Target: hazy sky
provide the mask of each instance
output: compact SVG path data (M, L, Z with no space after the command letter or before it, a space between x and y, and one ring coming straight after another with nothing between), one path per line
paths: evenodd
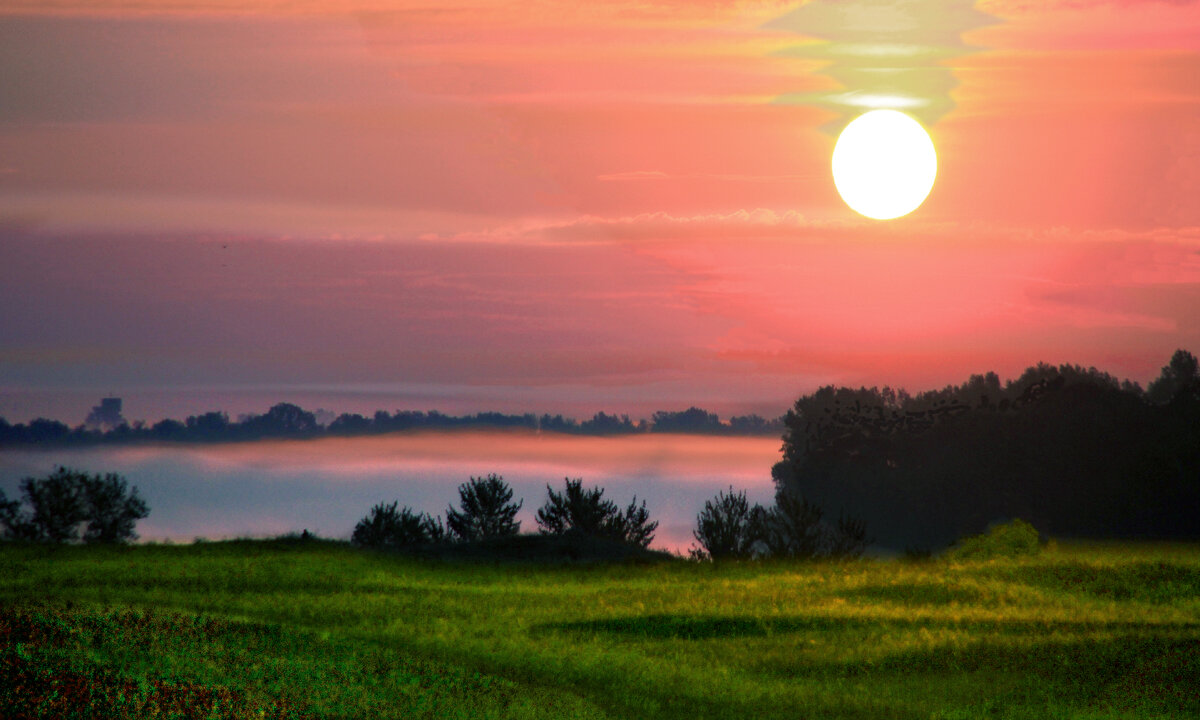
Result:
M413 408L647 412L699 404L720 412L781 412L800 394L827 383L936 387L993 369L1009 378L1036 361L1080 363L1146 383L1179 346L1200 352L1200 3L1175 1L871 0L793 2L595 1L338 2L0 0L0 414L17 421L45 413L76 424L102 393L122 395L130 419L255 407L286 398L335 409ZM923 207L899 221L867 221L844 206L830 176L836 132L860 111L880 105L904 108L927 125L939 154L938 180Z

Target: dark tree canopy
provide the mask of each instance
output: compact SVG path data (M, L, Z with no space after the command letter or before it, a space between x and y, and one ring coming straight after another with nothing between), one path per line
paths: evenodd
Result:
M693 551L693 556L715 560L750 558L753 554L753 546L756 540L751 506L744 491L735 492L731 486L728 493L722 492L712 499L707 501L697 517L697 526L692 533L701 548Z
M965 535L979 533L998 518L1020 517L1057 536L1200 538L1200 392L1195 357L1179 350L1146 394L1136 385L1091 368L1038 364L1004 385L994 373L972 376L966 383L912 396L891 389L826 387L798 399L785 419L783 458L771 471L779 492L793 492L822 507L842 508L861 519L882 544L894 547L939 547Z
M825 549L826 539L822 523L824 514L822 509L793 492L787 491L777 494L775 506L768 510L756 508L752 533L765 544L766 553L774 557L786 557L800 559L812 559L820 556Z
M611 501L603 499L604 488L583 488L581 479L564 478L565 487L561 493L547 485L548 501L535 513L540 532L547 534L561 534L572 531L599 537L604 537L646 548L652 540L659 523L650 521L644 500L639 506L636 498L622 511Z
M652 419L652 427L654 432L700 433L721 433L726 429L720 422L718 416L696 407L692 407L684 411L659 411L654 413Z
M368 515L358 522L353 532L351 540L354 544L366 547L387 548L407 548L433 544L444 541L446 533L441 520L424 513L417 513L407 506L398 509L398 501L390 504L380 503L372 507Z
M278 403L270 408L267 413L249 418L240 423L242 433L251 437L270 437L303 436L316 433L321 429L313 413L291 403Z
M20 484L23 502L11 501L0 490L0 524L6 539L53 543L73 542L81 539L88 543L119 543L137 538L134 528L137 520L148 516L148 507L138 494L136 487L128 490L126 480L117 474L93 475L60 467L44 478L25 477ZM29 512L22 511L22 503L29 506ZM79 526L85 523L82 539Z
M820 507L792 491L777 492L775 504L768 509L758 504L751 506L744 491L735 492L731 486L728 493L723 492L707 502L697 519L697 526L693 533L700 546L691 552L697 559L738 560L761 557L782 558L797 560L833 560L852 559L861 556L870 541L863 520L842 515L833 526L823 520L824 512Z
M370 416L354 413L334 414L328 411L310 412L292 403L277 403L265 413L242 416L232 423L225 413L216 411L187 417L185 421L165 419L150 425L140 421L116 424L91 421L72 428L62 422L41 418L25 423L12 424L0 417L0 446L25 445L83 445L99 443L164 442L216 442L251 441L267 438L308 438L381 434L424 429L459 429L463 428L518 429L574 434L601 435L631 434L651 431L733 435L778 435L783 429L783 418L765 419L757 415L733 416L726 425L717 415L695 407L682 412L662 411L655 413L653 423L643 419L635 422L627 416L599 412L583 422L562 415L508 414L496 412L483 412L461 416L448 415L437 411L379 410Z
M524 501L512 503L513 492L501 476L490 474L482 478L471 477L469 482L459 485L460 509L448 508L446 521L449 531L459 540L466 542L514 535L519 533L521 522L514 520Z
M1165 404L1173 401L1178 397L1181 401L1196 400L1200 394L1200 362L1188 351L1180 349L1175 352L1167 365L1163 367L1159 377L1149 385L1146 395L1151 402Z
M581 479L564 478L565 488L560 494L547 484L548 500L535 514L540 531L547 534L560 534L573 530L587 534L616 538L621 532L619 525L619 511L613 502L603 499L604 488L583 488Z

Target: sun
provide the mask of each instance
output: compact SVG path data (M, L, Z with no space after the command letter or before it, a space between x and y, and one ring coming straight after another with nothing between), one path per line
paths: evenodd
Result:
M907 214L919 207L931 191L937 173L937 156L932 140L921 124L907 114L894 110L873 110L854 119L841 133L835 146L832 159L832 172L838 192L849 207L862 215L879 220L893 219Z

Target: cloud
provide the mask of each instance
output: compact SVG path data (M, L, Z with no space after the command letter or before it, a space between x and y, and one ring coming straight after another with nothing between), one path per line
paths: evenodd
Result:
M1184 7L1197 4L1197 0L979 0L978 7L984 12L1002 15L1010 15L1024 12L1073 11L1085 11L1104 6L1130 7L1144 9L1148 6L1157 4L1167 6Z
M980 0L979 9L1004 19L1005 24L979 32L973 39L992 47L1009 48L1033 48L1066 51L1089 49L1200 49L1200 14L1196 14L1197 0L1031 0Z
M560 243L596 243L607 244L643 241L766 238L795 237L803 230L816 227L835 228L842 227L842 223L809 221L799 212L792 210L780 211L763 208L745 209L722 213L706 213L687 215L657 212L625 216L603 216L585 215L570 219L554 220L531 220L480 232L464 233L439 237L443 241L548 244Z
M630 171L628 172L610 173L597 176L597 179L601 181L631 181L654 180L668 179L672 177L670 174L660 171Z
M610 173L598 175L596 179L603 182L626 181L671 180L706 180L736 182L775 182L808 179L818 175L816 173L800 174L762 175L707 173L669 173L661 171L630 171L626 172ZM824 178L824 173L819 175Z

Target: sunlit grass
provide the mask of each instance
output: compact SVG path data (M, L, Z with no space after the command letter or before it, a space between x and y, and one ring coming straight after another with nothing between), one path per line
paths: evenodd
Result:
M33 649L76 667L93 667L134 679L228 689L263 711L340 717L510 717L1131 718L1200 717L1200 547L1185 545L1092 544L1057 546L1035 557L967 562L901 560L809 565L774 563L718 566L678 562L649 565L557 566L440 563L359 551L336 543L234 542L187 546L0 548L0 602L10 611L37 612L71 626L117 626L99 642L82 630L56 649ZM197 617L215 622L213 634L198 637L191 630ZM151 616L154 622L130 622L128 609Z

